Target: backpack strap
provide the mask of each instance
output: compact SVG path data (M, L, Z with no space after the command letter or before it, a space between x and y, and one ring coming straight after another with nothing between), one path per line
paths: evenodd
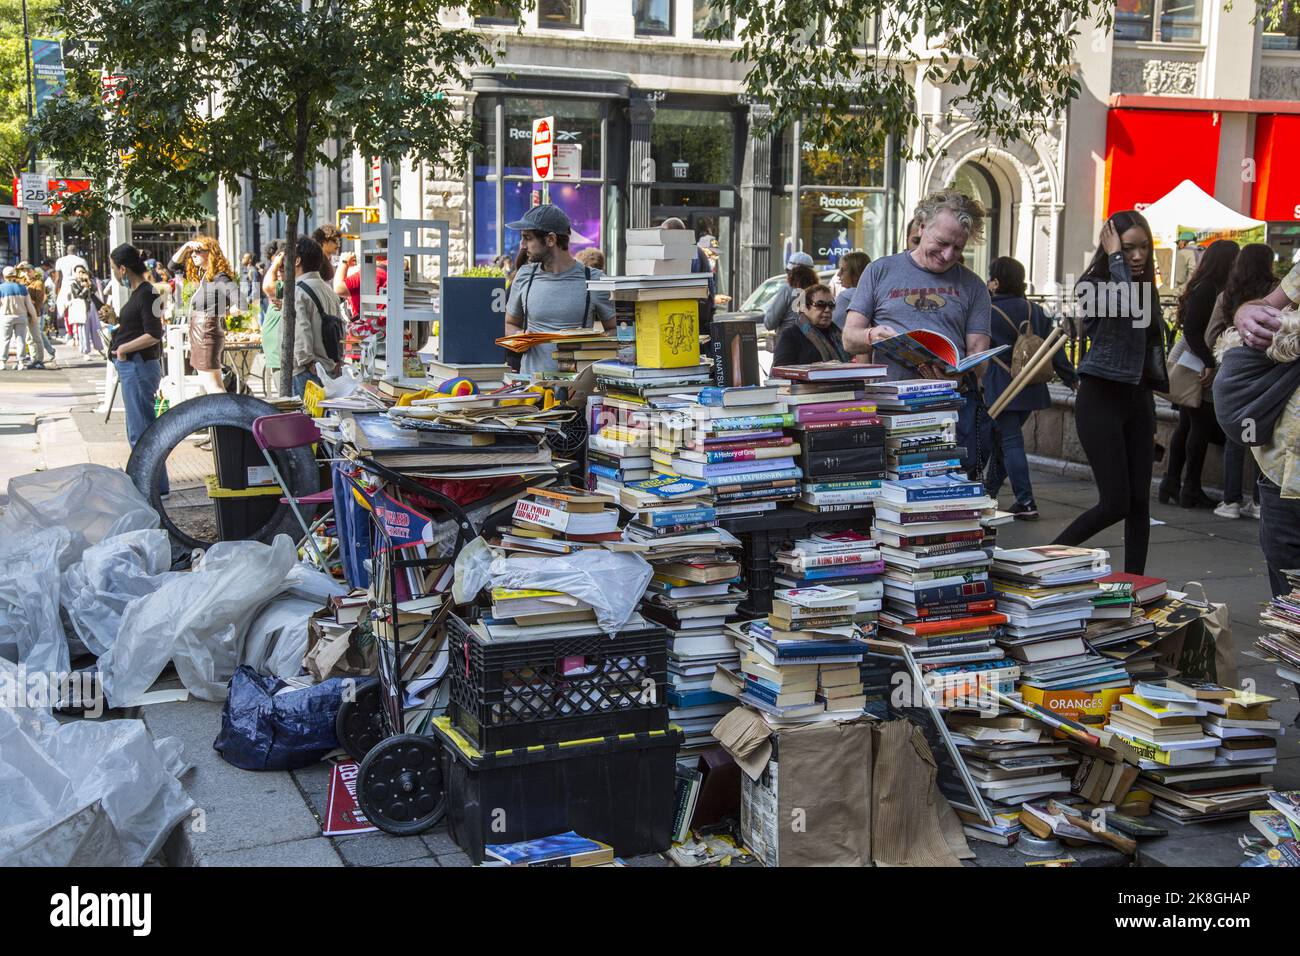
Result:
M1011 328L1014 336L1018 337L1022 334L1020 329L1003 309L996 305L991 305L991 309L999 315Z
M313 302L322 318L338 318L334 314L326 311L321 302L310 286L306 284L304 280L299 279L295 283L296 288L304 291Z

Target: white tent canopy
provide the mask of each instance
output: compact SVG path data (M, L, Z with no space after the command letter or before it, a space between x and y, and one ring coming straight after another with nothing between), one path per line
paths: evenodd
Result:
M1198 245L1221 237L1249 241L1263 241L1267 223L1242 214L1219 202L1191 181L1186 179L1167 194L1141 211L1149 223L1157 246L1174 246L1180 231L1196 232ZM1238 235L1258 232L1258 238Z

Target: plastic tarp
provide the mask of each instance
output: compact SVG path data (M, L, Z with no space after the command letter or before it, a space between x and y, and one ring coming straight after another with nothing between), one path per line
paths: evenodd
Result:
M222 727L213 745L225 761L244 770L282 770L295 769L316 763L338 746L335 725L345 686L354 686L351 679L333 678L313 687L285 691L281 681L254 673L250 667L241 666L230 681L230 693L222 712Z
M309 635L308 619L323 606L329 597L347 593L347 588L329 576L300 563L290 572L287 591L264 605L249 626L241 661L260 674L287 679L298 676L302 668Z
M9 507L0 520L0 541L54 526L67 528L71 542L62 557L61 571L80 560L87 548L124 532L160 527L159 517L123 471L96 464L79 464L13 478L8 485Z
M70 669L69 647L59 613L59 586L60 564L69 550L71 535L66 529L59 527L26 528L19 531L0 534L0 658L26 664L29 670L64 673Z
M185 769L179 759L179 746L174 737L155 742L141 720L57 722L50 714L26 708L0 707L0 865L89 866L141 866L155 855L172 829L190 814L194 804L176 778Z
M225 700L227 683L240 662L247 628L265 603L286 589L287 579L297 563L295 544L286 536L280 535L269 546L256 542L219 542L207 551L191 571L166 580L154 593L129 603L123 615L117 641L99 661L108 702L113 706L130 706L139 701L171 660L184 684L196 697L209 700Z
M91 653L102 657L117 639L122 617L130 601L152 594L166 578L177 576L169 570L172 560L170 539L167 532L159 529L144 529L124 533L88 548L79 562L71 566L64 574L61 589L62 603L77 636Z
M592 549L561 556L538 558L495 558L490 565L490 584L494 587L559 591L586 602L595 610L598 626L611 637L621 630L634 612L653 574L652 566L638 554ZM466 569L467 583L473 578L472 559Z

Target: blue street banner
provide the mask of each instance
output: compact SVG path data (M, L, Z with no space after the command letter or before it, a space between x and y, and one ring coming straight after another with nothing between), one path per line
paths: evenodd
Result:
M35 89L35 107L38 112L47 100L63 91L66 75L63 63L63 52L61 42L57 40L33 38L30 41L34 85Z

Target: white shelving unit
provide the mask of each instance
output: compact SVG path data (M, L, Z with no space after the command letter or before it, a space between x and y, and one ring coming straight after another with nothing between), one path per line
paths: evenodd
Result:
M385 322L376 322L386 328L383 378L403 384L421 385L424 381L403 376L403 344L407 325L414 323L434 323L442 320L442 294L447 276L449 251L449 222L442 220L397 219L364 227L361 232L361 286L360 305L363 316L387 317ZM409 260L414 284L424 287L436 282L436 291L428 305L407 305L407 280L403 266ZM382 292L377 289L377 257L386 252L388 257L387 286ZM420 257L436 257L437 276L422 274ZM432 245L422 241L421 235L433 232L435 239Z

